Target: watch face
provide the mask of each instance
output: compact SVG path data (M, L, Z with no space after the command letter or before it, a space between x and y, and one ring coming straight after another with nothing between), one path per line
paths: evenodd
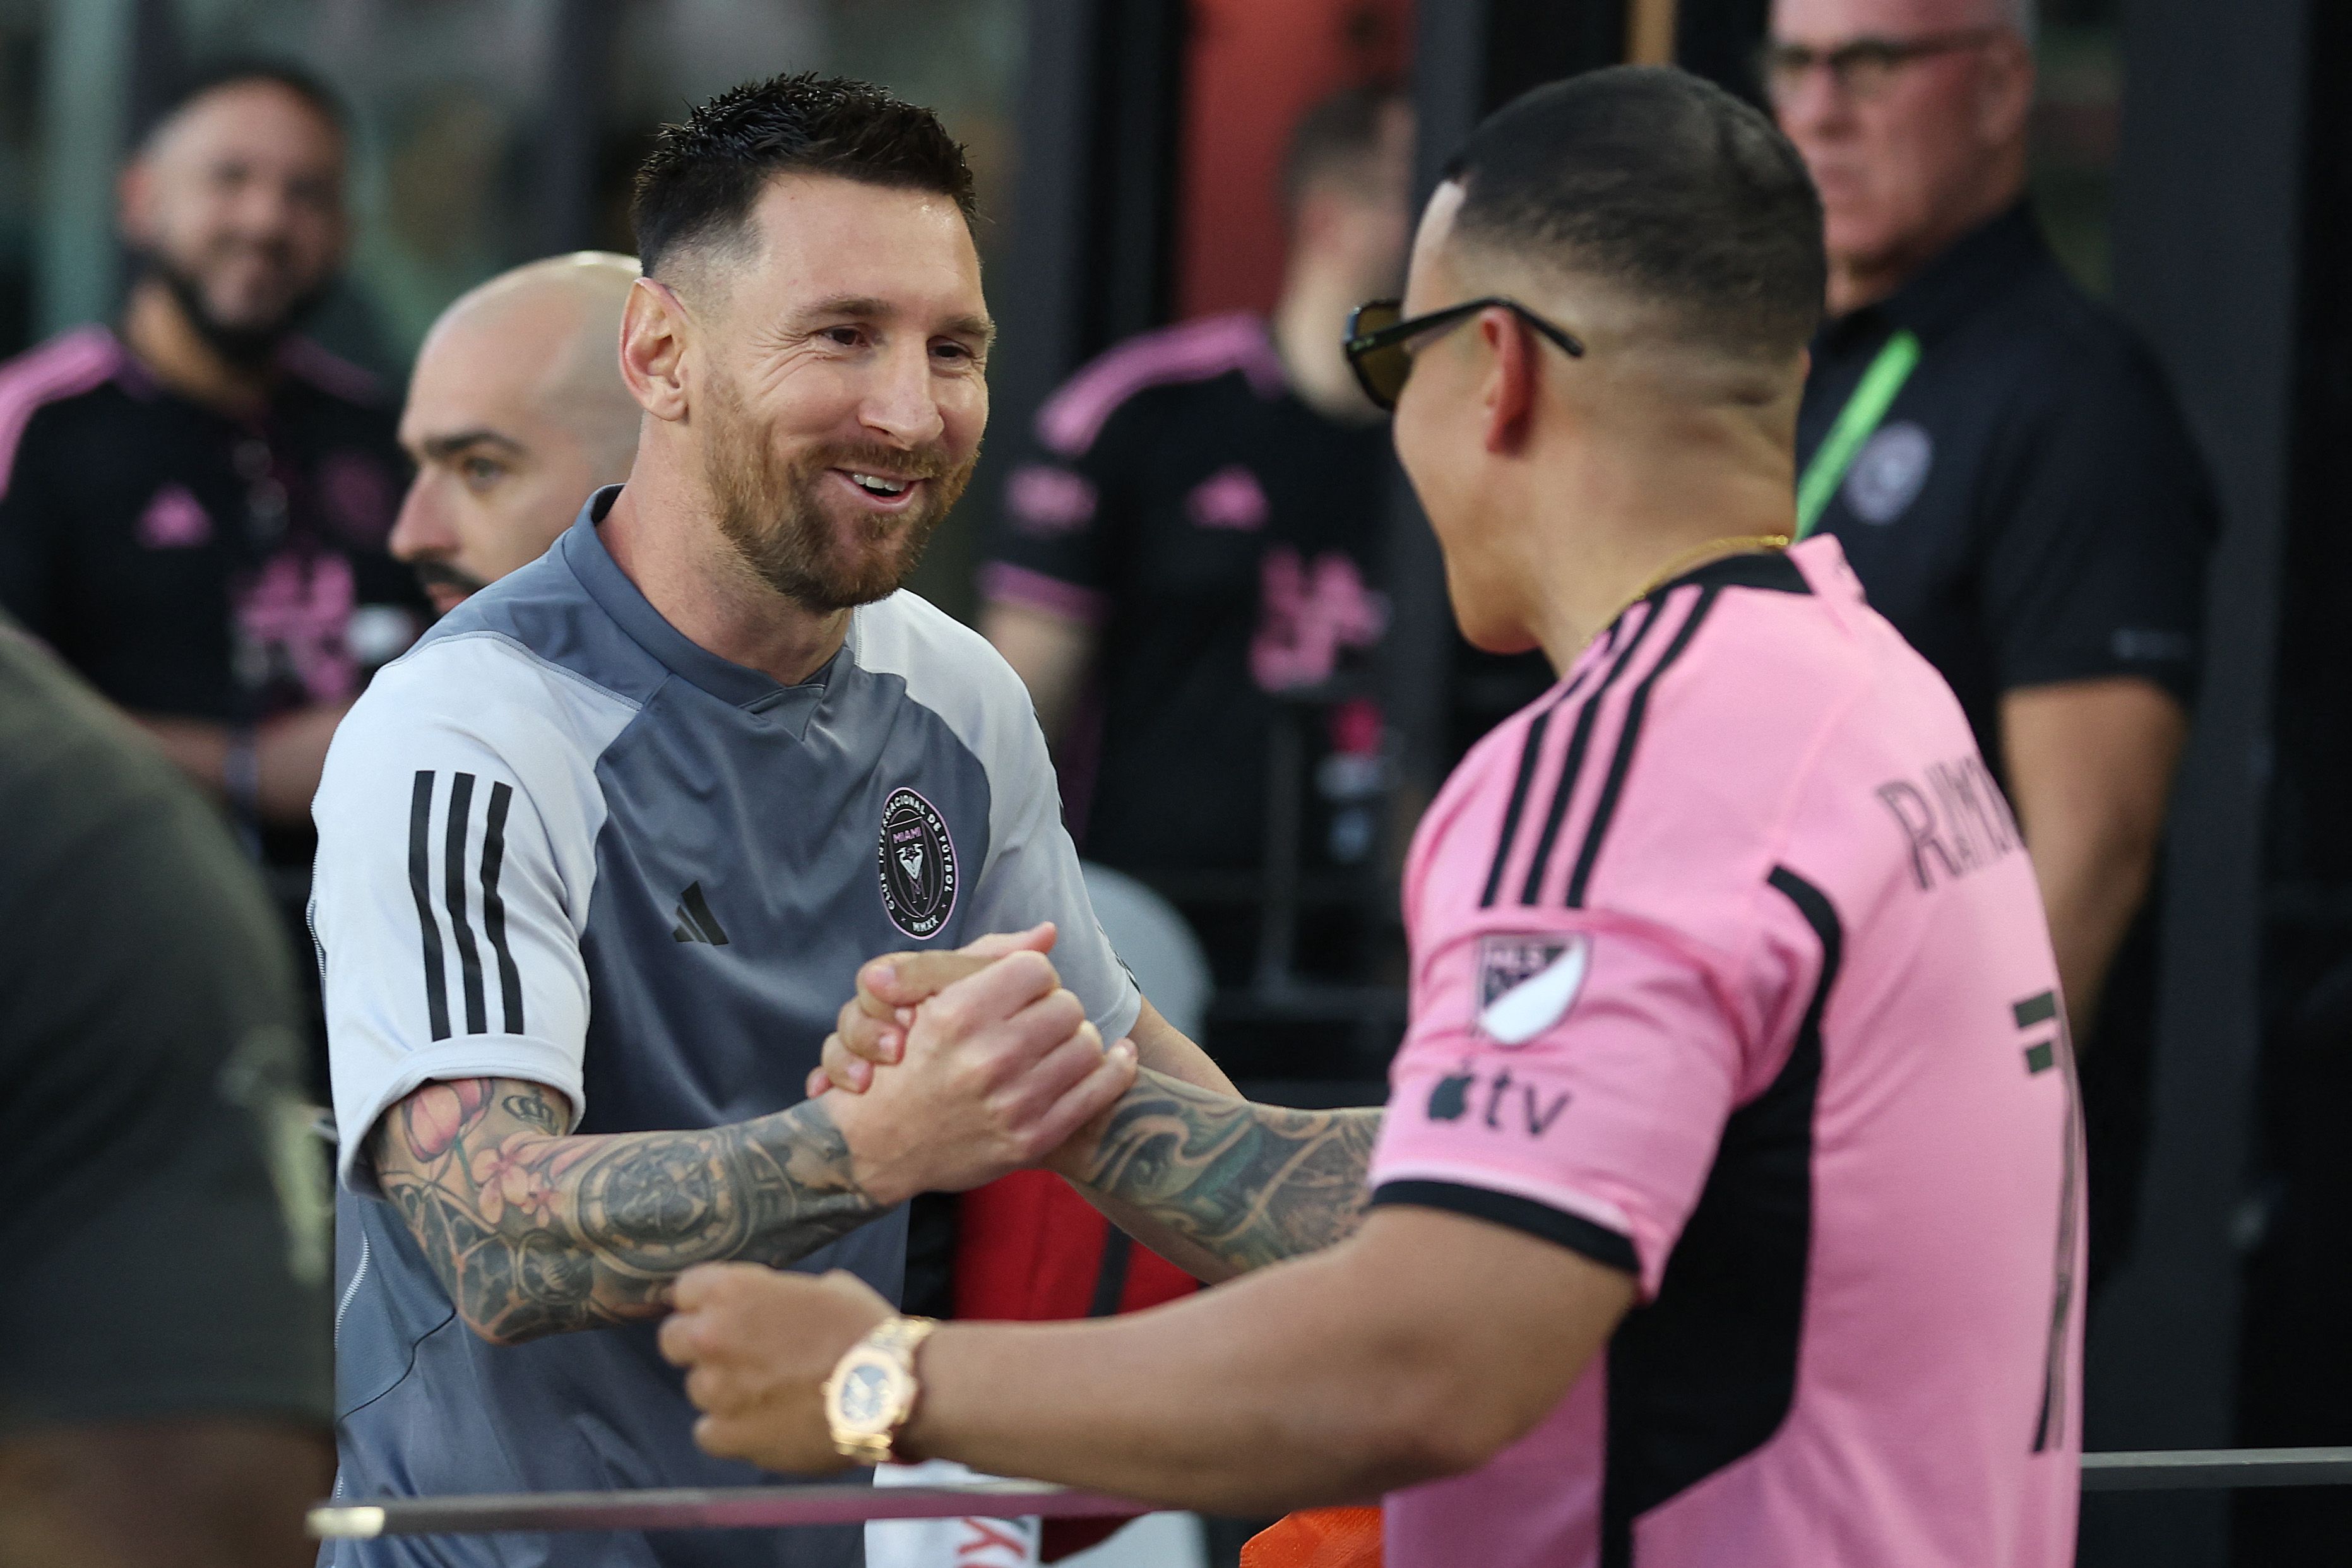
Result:
M877 1362L866 1362L847 1369L842 1382L838 1402L839 1414L845 1423L856 1428L876 1428L887 1424L894 1414L893 1398L896 1381L892 1369Z

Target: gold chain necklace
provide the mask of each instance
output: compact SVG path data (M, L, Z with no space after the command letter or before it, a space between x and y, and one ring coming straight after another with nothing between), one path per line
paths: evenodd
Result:
M1622 602L1602 625L1612 625L1635 604L1649 596L1660 587L1700 565L1723 557L1758 551L1778 551L1787 549L1792 542L1786 534L1763 534L1717 538L1679 554L1633 595Z

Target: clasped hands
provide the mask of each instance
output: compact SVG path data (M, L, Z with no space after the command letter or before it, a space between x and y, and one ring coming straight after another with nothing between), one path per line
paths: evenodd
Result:
M1126 1039L1107 1047L1045 956L1055 937L1050 923L1022 933L987 936L960 951L894 954L867 963L807 1086L812 1099L826 1093L866 1184L891 1202L921 1190L960 1190L1042 1162L1066 1166L1136 1078L1136 1048ZM824 1473L849 1466L832 1447L820 1388L840 1356L892 1311L888 1302L856 1278L838 1269L818 1278L740 1262L700 1266L679 1277L659 1340L664 1357L687 1370L686 1392L701 1412L695 1438L709 1452L785 1473Z

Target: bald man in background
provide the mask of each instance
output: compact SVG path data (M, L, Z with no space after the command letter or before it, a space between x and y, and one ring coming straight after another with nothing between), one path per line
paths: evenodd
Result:
M2095 1281L2116 1267L2129 1239L2147 1123L2158 963L2154 890L2169 792L2197 689L2206 558L2217 526L2210 484L2160 369L2126 324L2073 281L2045 242L2027 194L2036 24L2033 0L1774 0L1763 80L1780 125L1803 157L1822 197L1831 274L1798 429L1801 528L1835 534L1873 603L1946 678L1965 708L1985 764L2008 797L2036 869L2080 1056L2090 1155L2090 1266ZM1921 890L1974 874L2008 830L1972 766L1881 793L1888 826L1910 842Z
M412 566L440 615L497 579L537 558L570 525L591 491L626 479L635 450L641 412L618 373L617 345L624 304L640 269L633 258L602 252L581 252L525 264L482 284L453 303L434 324L419 353L399 437L417 469L390 538L392 552Z

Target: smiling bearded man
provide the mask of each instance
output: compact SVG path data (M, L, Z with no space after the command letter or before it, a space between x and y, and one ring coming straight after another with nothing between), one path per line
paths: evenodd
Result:
M856 82L794 77L735 89L663 132L639 176L635 214L644 277L628 287L617 369L646 419L625 485L601 489L547 553L469 597L371 687L336 739L315 808L322 842L315 894L341 1142L339 1302L341 1495L739 1485L759 1472L694 1450L681 1384L656 1354L652 1326L679 1270L707 1258L851 1270L887 1296L898 1291L909 1195L977 1185L1053 1149L1132 1081L1136 1051L1166 1036L1098 931L1059 814L1045 748L1021 681L979 637L898 587L970 476L986 421L986 316L962 154L931 114ZM997 1021L954 1041L918 1029L912 1050L930 1066L858 1098L803 1089L860 962L910 942L949 944L1050 921L1066 933L1053 963L1019 951L970 981L962 1003ZM607 1536L596 1562L709 1567L856 1563L857 1530ZM339 1565L543 1564L548 1538L509 1534L473 1540L339 1542Z

